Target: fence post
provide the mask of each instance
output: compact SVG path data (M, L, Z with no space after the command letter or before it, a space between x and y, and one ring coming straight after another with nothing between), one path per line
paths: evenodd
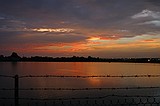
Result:
M15 106L19 106L19 76L17 75L15 75L14 79L15 77L15 95L14 93L15 97Z

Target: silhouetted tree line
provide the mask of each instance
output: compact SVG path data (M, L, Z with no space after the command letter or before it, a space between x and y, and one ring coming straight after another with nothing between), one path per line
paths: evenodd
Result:
M49 57L36 56L32 57L34 56L30 57L20 57L17 53L13 52L10 56L6 56L0 55L0 61L3 62L128 62L143 63L160 63L160 58L107 58L91 57L92 56L84 57L80 57L76 56L70 57L55 57L57 58Z

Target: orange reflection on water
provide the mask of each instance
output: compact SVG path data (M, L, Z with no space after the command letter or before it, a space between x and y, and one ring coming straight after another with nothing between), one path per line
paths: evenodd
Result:
M1 70L6 70L3 72L8 73L14 74L16 73L20 75L62 75L73 76L71 75L79 76L92 75L96 76L101 75L141 75L146 74L144 75L151 74L160 74L160 65L158 64L154 64L134 63L108 63L104 62L100 63L90 62L43 62L19 62L13 68L12 64L8 64L10 63L5 63L4 67L5 69L2 68L3 64L1 64ZM22 79L21 82L25 81L26 80L26 83L22 83L21 85L27 87L28 87L27 83L34 86L41 87L74 87L72 88L78 87L82 88L83 87L109 87L130 86L155 86L159 86L159 82L158 84L159 78L34 78L34 81L33 79ZM11 69L12 67L14 71L6 71Z
M98 78L88 78L88 80L90 84L90 85L95 86L99 86L101 84L101 80Z

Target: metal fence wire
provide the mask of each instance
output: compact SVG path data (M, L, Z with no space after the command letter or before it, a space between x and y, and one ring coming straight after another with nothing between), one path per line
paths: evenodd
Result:
M160 106L160 95L156 94L150 95L129 95L115 94L111 94L102 96L98 96L92 97L94 96L82 97L77 97L57 98L33 98L35 97L24 98L19 96L19 91L96 91L100 91L107 90L105 91L112 90L139 90L158 89L159 91L160 87L158 86L148 86L128 87L123 87L103 88L20 88L19 85L19 80L25 78L98 78L116 78L114 77L121 78L144 78L142 77L149 78L160 77L160 75L123 75L115 76L109 75L89 76L65 76L51 75L47 75L33 76L35 75L20 76L16 75L14 76L0 75L0 78L12 78L14 81L14 88L0 88L0 91L14 91L14 96L12 97L1 97L1 94L0 97L0 106ZM21 101L25 101L26 102L21 102ZM4 101L9 101L7 102Z
M134 97L124 98L126 97L119 98L109 97L111 98L101 99L78 99L72 100L74 99L68 100L48 100L50 101L37 99L36 100L31 98L20 98L20 100L28 100L24 103L19 104L19 106L160 106L160 98L154 97L142 97L136 98L138 97ZM1 103L0 105L3 106L13 106L15 105L8 103L9 104L5 104Z

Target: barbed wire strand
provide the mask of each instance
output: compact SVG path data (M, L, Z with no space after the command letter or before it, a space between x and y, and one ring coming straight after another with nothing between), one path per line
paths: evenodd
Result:
M14 78L14 76L2 75L0 75L0 77L7 78Z
M148 74L146 75L97 75L85 76L81 76L77 75L77 76L63 75L31 75L23 76L19 76L19 78L36 78L34 77L46 78L50 77L51 78L108 78L113 77L116 78L114 77L121 78L129 77L127 78L132 77L136 77L134 78L141 77L150 77L148 78L153 77L160 77L159 73L158 75L154 75Z
M112 99L107 100L107 101L106 103L104 99L103 101L103 99L99 101L95 100L91 101L93 102L87 100L83 101L78 100L77 102L71 101L72 100L67 101L69 100L65 101L59 101L61 102L57 101L58 102L54 101L53 100L52 105L55 106L73 106L79 104L77 105L83 106L81 105L86 105L88 106L101 104L102 105L108 106L108 105L110 106L115 105L113 106L117 105L115 106L119 105L121 106L128 105L126 106L130 105L129 106L133 105L137 106L141 105L145 106L148 105L152 106L153 105L159 106L160 105L160 101L157 101L156 98L146 98L144 101L142 98L138 98L138 100L137 102L137 98L131 98L131 101L129 101L126 99L125 98L122 102L121 99L111 100ZM46 101L43 101L42 103L41 101L41 105L44 103L44 106L48 106ZM34 105L39 106L38 104L40 103L37 102L35 102ZM20 103L19 105L24 106L22 105L26 105L26 103ZM27 103L27 106L31 106L29 104L31 103ZM4 106L5 106L4 102L3 105ZM13 106L13 104L10 105ZM151 99L153 100L150 100Z
M75 91L78 90L131 90L146 89L160 89L160 87L156 86L158 87L154 86L156 87L150 86L152 87L117 87L109 88L111 87L107 88L20 88L18 89L23 91L24 89L24 91L29 90L60 90L58 91L65 90ZM1 88L0 90L2 91L5 90L3 91L16 90L14 88Z
M97 97L81 97L77 98L79 97L75 98L45 98L47 99L43 98L19 98L19 100L38 100L42 101L57 100L89 100L96 99L96 100L100 99L104 99L109 97L113 97L128 98L160 98L160 95L119 95L111 94L113 95L108 95ZM1 97L0 99L4 100L9 99L15 99L13 98L9 98Z
M84 100L95 99L104 99L108 97L120 97L133 98L141 98L139 97L147 98L160 97L160 95L117 95L111 94L113 95L109 95L98 97L84 97L80 98L82 97L78 98L51 98L45 99L41 98L43 99L39 98L21 98L19 99L28 100L43 100L41 101L46 100L81 100L86 99Z
M119 78L117 77L121 78L130 77L136 77L134 78L141 77L150 77L148 78L153 77L160 77L160 74L155 75L157 74L154 75L148 74L145 75L91 75L87 76L89 75L84 76L86 75L82 76L76 75L72 76L68 75L33 75L19 76L19 78L32 78L37 77L44 78L42 77L46 78L50 77L51 78L55 78L53 77L58 78L99 78L97 77L102 78L106 78L115 77ZM4 77L15 78L15 76L1 75L0 76L0 77Z

